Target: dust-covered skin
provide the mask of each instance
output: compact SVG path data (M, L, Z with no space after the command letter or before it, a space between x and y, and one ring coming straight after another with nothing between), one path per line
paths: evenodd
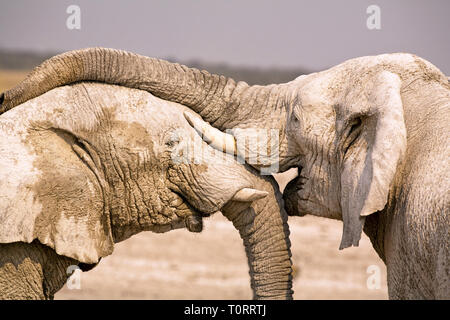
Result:
M240 231L247 252L255 298L292 299L290 248L288 237L287 216L282 207L281 196L272 180L258 176L255 170L239 163L231 156L222 154L207 145L183 117L186 107L159 99L144 91L97 83L81 83L52 90L11 110L0 117L0 155L3 165L0 170L0 259L5 262L0 268L0 298L27 298L27 289L31 298L51 298L67 278L65 263L89 265L98 263L100 258L112 253L114 244L142 231L164 232L186 226L191 232L201 232L202 218L220 210ZM30 275L34 288L23 287L19 293L9 279L20 276L16 283L24 283L22 270L35 269ZM49 265L59 265L54 285L46 285L51 275L45 276ZM19 258L24 260L23 267L11 269L17 251L25 251ZM37 248L44 252L42 260L32 256ZM267 247L267 251L261 252L259 246ZM19 249L10 249L14 242Z
M73 259L56 254L54 250L41 244L37 240L30 243L19 242L4 244L0 244L0 277L1 299L18 299L25 300L48 299L53 299L54 294L63 287L67 279L69 266L77 265L77 261Z

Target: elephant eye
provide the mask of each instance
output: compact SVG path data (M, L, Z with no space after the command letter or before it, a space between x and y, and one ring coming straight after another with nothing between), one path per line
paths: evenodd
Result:
M166 140L165 145L169 147L173 147L179 143L181 139L180 138L178 135L174 134L175 135L172 135Z
M298 122L299 124L300 111L300 107L297 105L293 110L291 116L292 121L297 124Z
M344 146L344 154L348 153L347 152L357 139L361 132L362 126L362 121L360 117L356 118L351 122L350 127L348 131L347 138L345 139Z
M362 121L360 118L356 118L352 124L350 128L349 135L351 135L355 132L361 127Z

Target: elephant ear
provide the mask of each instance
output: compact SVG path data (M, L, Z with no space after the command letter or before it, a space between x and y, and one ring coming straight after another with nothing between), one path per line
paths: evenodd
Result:
M337 130L344 133L342 139L347 143L343 148L343 158L341 170L341 196L340 200L343 222L343 234L340 246L340 250L352 246L358 246L366 216L383 209L387 203L389 189L394 177L397 166L406 148L406 131L403 114L403 107L400 93L401 81L397 75L384 71L371 76L367 79L348 91L342 105L345 110L338 113L338 121Z
M1 153L0 182L0 243L23 242L29 243L36 240L54 249L58 254L72 258L86 264L97 263L101 257L111 254L114 246L109 216L105 209L98 175L91 171L85 163L90 160L83 155L81 148L76 145L74 137L62 132L48 130L42 131L37 130L27 135L26 139L19 139L12 135L0 138L0 149L9 150Z

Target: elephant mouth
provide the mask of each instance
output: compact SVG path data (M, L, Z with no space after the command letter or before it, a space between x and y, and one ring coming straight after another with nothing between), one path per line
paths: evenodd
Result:
M302 211L299 205L299 201L309 201L301 195L304 193L304 187L309 178L302 174L303 166L297 166L298 171L298 175L287 184L284 190L283 194L283 198L286 212L290 216L303 216L308 213Z
M196 233L200 233L203 229L203 218L207 218L212 214L198 211L195 207L193 207L185 197L179 192L174 190L170 190L173 192L178 195L178 197L183 201L182 205L188 207L190 212L192 212L192 214L185 217L184 217L183 221L184 225L188 231Z

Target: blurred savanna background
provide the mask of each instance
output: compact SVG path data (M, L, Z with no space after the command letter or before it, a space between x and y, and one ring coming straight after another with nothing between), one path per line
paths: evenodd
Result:
M446 74L450 74L448 59L450 44L448 38L450 2L437 0L425 3L420 1L350 0L344 3L335 1L272 1L266 0L198 1L122 1L52 0L34 1L0 1L0 93L14 86L33 68L49 57L65 51L96 46L117 48L181 63L255 84L279 83L289 81L300 75L322 70L354 57L393 52L407 52L414 53L432 62ZM66 286L56 294L55 299L252 299L244 247L238 233L228 221L219 213L205 220L204 231L197 235L180 229L163 234L141 233L117 245L112 255L104 258L95 269L81 274L81 289L70 289ZM338 251L343 223L333 220L307 216L289 218L291 236L295 299L387 299L386 268L374 251L367 237L363 235L359 246ZM366 9L374 3L380 8L380 29L369 29L366 22L371 13ZM276 177L282 189L295 173L290 172ZM79 10L79 26L72 15Z

